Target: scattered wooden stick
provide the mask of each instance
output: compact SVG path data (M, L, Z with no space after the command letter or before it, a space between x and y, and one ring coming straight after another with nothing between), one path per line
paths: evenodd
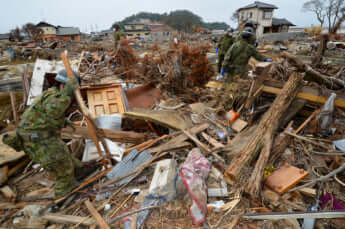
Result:
M111 219L109 223L110 225L123 218L134 214L138 213L142 211L156 209L156 208L160 208L160 206L149 206L151 207L146 207L132 211L124 214L120 216L114 217L116 218Z
M295 134L298 134L311 120L321 111L319 110L315 110L303 123L299 126L295 132Z
M133 195L134 194L130 194L120 205L117 209L113 210L115 211L110 215L110 217L114 217L114 216L127 202Z
M315 145L320 147L326 150L330 150L329 149L328 147L318 143L318 142L313 141L305 137L297 135L293 133L286 131L284 133L294 137L298 139L302 140Z
M326 180L334 176L340 172L342 172L345 168L345 162L343 165L326 175L324 176L322 176L312 181L300 186L294 188L288 191L288 192L292 192L315 184L318 182L321 182Z
M242 217L244 213L243 212L239 214L234 217L230 224L226 225L223 227L221 228L232 229L237 225L239 221Z
M95 218L99 225L101 229L110 229L109 225L106 222L94 207L90 201L88 200L87 200L84 202L87 208L91 215Z

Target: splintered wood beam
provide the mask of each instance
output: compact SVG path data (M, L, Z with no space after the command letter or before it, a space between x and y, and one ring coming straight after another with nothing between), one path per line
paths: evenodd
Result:
M97 149L98 153L101 158L104 158L102 152L99 142L100 139L107 156L109 160L102 160L105 166L108 162L111 163L111 154L107 144L106 143L103 137L101 137L97 136L97 126L94 120L93 119L92 114L88 108L86 106L82 98L81 93L79 88L78 87L75 91L75 96L79 106L80 107L83 114L86 118L91 137L94 142ZM70 64L67 54L67 50L61 54L61 58L64 64L65 68L67 72L68 78L72 78L75 77Z
M101 229L110 229L109 225L106 222L95 208L89 200L86 200L84 203L86 206L91 215L95 218L99 225Z
M9 93L10 95L12 110L13 114L13 118L15 122L16 126L18 123L19 119L16 107L17 107L16 104L16 97L14 93L15 92L10 91Z

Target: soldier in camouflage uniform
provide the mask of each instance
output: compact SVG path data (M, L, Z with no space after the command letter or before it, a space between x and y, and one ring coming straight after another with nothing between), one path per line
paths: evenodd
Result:
M115 27L114 40L115 44L114 42L114 47L116 51L117 49L121 39L121 37L124 37L125 39L126 35L126 34L120 30L120 26L116 24L114 27Z
M68 122L65 116L65 111L69 108L75 89L79 87L77 78L67 79L67 74L65 70L57 75L56 80L67 84L61 89L55 88L50 88L34 101L32 105L23 113L15 135L4 135L3 142L18 151L22 150L34 161L38 163L55 178L55 184L54 189L56 198L62 197L72 190L75 182L75 177L74 170L75 166L82 167L81 162L72 156L69 151L66 144L60 138L60 131Z
M231 30L228 30L226 34L222 37L221 38L219 43L218 46L219 51L218 52L218 72L220 73L223 61L226 53L233 43L234 41L233 36L229 33L231 33Z
M267 59L259 53L257 51L255 47L249 43L252 35L253 35L251 30L243 30L242 33L242 38L235 42L226 54L222 67L222 73L225 77L226 84L231 84L235 76L242 77L245 72L250 57L253 57L258 60L263 61Z

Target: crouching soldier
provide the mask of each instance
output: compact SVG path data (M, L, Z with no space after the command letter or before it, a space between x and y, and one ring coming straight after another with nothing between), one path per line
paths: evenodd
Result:
M72 156L67 146L60 137L60 130L69 122L65 117L65 112L69 107L73 98L74 92L79 86L78 80L79 76L72 78L67 78L67 73L63 69L56 77L57 84L56 87L50 88L34 101L32 105L23 113L15 134L4 134L3 138L3 142L18 151L22 150L35 162L40 163L43 168L54 177L55 181L54 192L55 190L55 198L59 198L65 195L71 191L75 184L75 167L82 167L81 162Z

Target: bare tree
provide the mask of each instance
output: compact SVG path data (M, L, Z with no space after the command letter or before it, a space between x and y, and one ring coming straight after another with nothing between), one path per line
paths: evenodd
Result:
M322 28L325 21L326 15L324 4L325 3L321 0L311 0L309 1L304 3L302 9L302 11L306 12L308 11L313 12L316 14L317 18L321 25Z
M10 31L10 40L15 41L21 41L23 40L23 36L21 35L21 31L18 26L17 28L16 26L16 28Z
M42 30L38 27L31 23L28 23L22 26L22 32L30 38L33 39L37 36L41 34L42 32Z
M345 20L345 0L310 0L306 2L305 2L302 8L303 11L307 11L314 12L316 15L318 20L321 24L322 27L325 22L327 18L328 25L328 29L329 33L334 34L335 34Z

